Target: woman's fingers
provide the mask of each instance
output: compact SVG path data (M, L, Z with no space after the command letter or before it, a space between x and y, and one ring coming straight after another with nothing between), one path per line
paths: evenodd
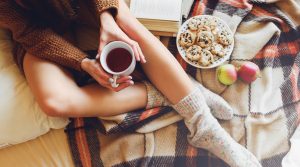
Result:
M90 67L93 69L89 70L92 72L89 72L92 77L101 85L103 86L111 83L109 81L110 79L111 77L112 79L112 75L109 74L104 71L101 66L98 62L94 62L94 64Z
M118 82L119 86L115 88L112 87L111 83L106 82L100 79L97 81L101 86L102 86L116 92L118 92L130 86L134 85L134 82L131 80L127 80L123 82L119 83Z
M134 83L131 76L124 76L117 79L117 84L119 84L120 85L116 88L114 88L113 89L112 84L110 81L112 78L112 76L111 76L105 72L105 71L100 68L102 67L100 67L97 74L96 73L96 77L94 77L99 84L113 91L118 92L122 90L123 89L127 88L129 86L133 85Z
M135 44L132 44L131 46L133 49L134 54L137 61L140 61L140 56L137 48Z
M118 87L110 89L116 92L118 92L130 86L134 85L134 82L132 81L129 81L125 82L119 85Z
M103 78L95 77L94 77L97 82L102 86L116 92L118 92L130 86L134 85L134 83L131 79L133 78L131 77L126 76L126 77L119 78L117 81L117 84L119 84L119 86L115 88L113 88L111 82L108 81L110 80L104 80Z
M100 64L101 63L97 63L97 66L95 70L95 74L100 78L108 82L111 77L112 79L112 75L109 74L104 71Z
M100 55L99 52L96 56L96 60L99 60L100 59Z
M130 45L134 53L136 60L136 61L140 61L140 57L137 47L137 42L136 42L132 40L125 34L124 35L122 38L122 42L123 41Z
M126 88L129 86L133 85L134 83L131 76L123 76L117 79L117 84L119 84L120 85L116 88L113 88L111 83L110 80L112 80L112 75L109 74L104 71L99 63L95 62L95 64L91 67L94 68L92 74L91 74L96 81L102 86L116 92L121 91L121 90Z
M137 47L141 61L142 63L146 63L146 59L138 43L137 42Z
M100 75L94 74L91 76L101 85L105 87L108 87L106 86L111 85L111 82L110 84L109 79L105 79L101 77L98 76Z
M110 84L109 83L109 82L102 79L103 78L98 77L98 75L94 74L90 75L94 78L94 81L95 79L98 83L99 84L103 86Z
M118 84L132 80L132 77L130 76L124 76L117 79L117 84Z
M145 56L144 56L138 43L132 40L131 39L131 43L129 43L133 49L135 56L135 57L137 61L141 61L142 63L146 63L146 61Z

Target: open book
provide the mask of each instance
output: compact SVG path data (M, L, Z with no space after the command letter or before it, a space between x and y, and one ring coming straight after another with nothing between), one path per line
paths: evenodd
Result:
M178 31L181 25L182 21L182 0L131 0L130 7L131 12L132 12L137 19L147 28L151 31L154 32L162 32L167 36L175 36Z

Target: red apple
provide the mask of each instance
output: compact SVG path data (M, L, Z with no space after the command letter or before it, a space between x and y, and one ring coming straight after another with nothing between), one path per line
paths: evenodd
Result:
M218 79L222 84L226 85L230 85L234 83L237 79L237 72L235 66L234 66L231 64L227 64L223 65L220 65L222 66L218 67L217 71L217 75Z
M259 68L255 63L251 62L244 62L246 63L242 64L238 70L238 77L243 81L246 83L250 84L252 82L256 80L260 73L260 69Z

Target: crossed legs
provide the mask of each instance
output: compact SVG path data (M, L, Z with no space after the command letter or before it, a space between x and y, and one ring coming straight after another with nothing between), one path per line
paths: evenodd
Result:
M102 87L98 84L93 84L82 87L78 87L69 72L61 67L55 64L28 54L25 55L24 62L24 69L27 80L32 91L37 101L44 112L50 116L67 117L79 117L102 116L111 116L131 111L135 109L146 107L147 98L147 94L144 84L138 83L118 93L114 92Z
M24 59L24 69L27 80L37 101L46 113L53 116L68 117L110 116L115 115L145 107L147 103L147 91L143 83L138 83L119 92L113 92L104 88L97 84L88 85L83 87L78 87L69 72L62 67L46 60L41 59L27 53ZM137 22L136 23L140 26L139 29L141 29L143 34L147 34L146 37L142 35L137 39L142 49L148 63L142 64L143 69L153 84L174 104L190 93L194 87L192 82L171 53L166 49L162 43L147 30Z
M230 136L219 124L216 119L212 116L203 96L201 91L198 90L173 56L155 37L136 21L132 33L127 34L133 39L137 41L140 45L148 63L142 65L145 72L151 81L169 100L173 104L173 108L183 117L190 132L188 137L190 144L211 151L230 165L236 167L260 166L259 163L253 155L243 147L234 141ZM42 108L47 114L52 116L69 117L109 116L116 115L136 109L143 108L147 105L147 90L144 85L138 83L118 93L105 89L96 84L83 87L78 87L73 80L70 74L62 68L52 63L27 54L24 61L24 71L29 84L38 102Z

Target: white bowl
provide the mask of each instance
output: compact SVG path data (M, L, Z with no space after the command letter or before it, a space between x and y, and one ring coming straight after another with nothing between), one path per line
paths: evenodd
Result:
M198 15L200 16L195 16L191 18L184 22L179 30L177 35L176 42L177 48L182 58L188 63L193 66L197 68L207 69L216 67L222 64L229 59L232 53L234 46L234 41L233 34L231 30L227 24L224 21L217 17L209 15ZM178 40L179 38L181 33L186 32L188 29L188 24L191 19L194 19L192 18L203 19L210 19L215 18L217 21L217 28L221 29L219 30L224 30L228 32L231 36L233 40L233 42L229 45L225 47L224 46L225 56L215 61L211 64L207 66L203 66L197 62L188 60L186 56L186 52L184 48L179 45Z

